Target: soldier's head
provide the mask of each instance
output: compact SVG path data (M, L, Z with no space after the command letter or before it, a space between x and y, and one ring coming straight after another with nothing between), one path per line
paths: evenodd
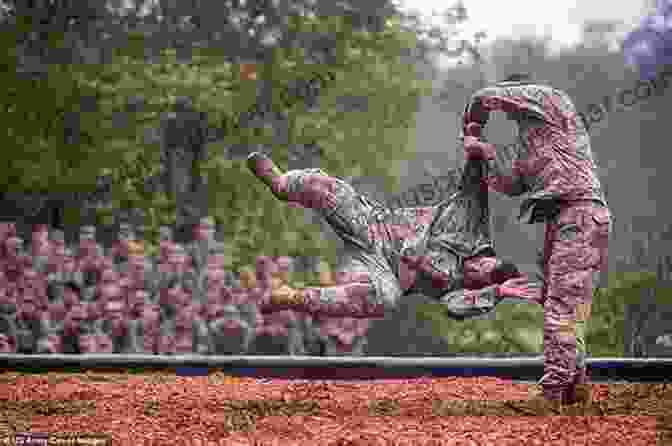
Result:
M122 289L119 283L115 282L106 282L101 286L100 291L100 296L105 299L119 299L122 295Z

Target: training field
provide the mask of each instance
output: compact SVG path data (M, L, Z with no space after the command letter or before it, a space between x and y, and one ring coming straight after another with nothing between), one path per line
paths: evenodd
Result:
M183 377L165 373L111 373L105 372L24 374L9 372L0 375L0 421L5 442L17 431L54 433L105 434L115 446L170 445L300 445L304 446L427 445L577 445L626 445L630 446L672 444L672 384L595 384L596 401L586 409L571 408L564 416L540 416L524 404L534 387L530 384L494 378L423 378L400 380L321 381L242 378L216 373L199 377Z

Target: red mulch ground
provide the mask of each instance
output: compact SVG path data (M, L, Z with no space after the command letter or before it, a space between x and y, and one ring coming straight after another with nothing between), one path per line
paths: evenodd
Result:
M471 445L507 446L511 445L634 446L672 444L672 385L617 385L595 384L596 402L588 408L566 416L538 416L524 411L524 401L530 397L531 386L493 378L456 378L362 381L298 381L233 378L218 373L205 377L181 377L158 374L138 375L114 374L55 374L25 375L0 373L0 426L9 431L104 433L110 435L115 446L171 445L288 445L352 446L379 445Z

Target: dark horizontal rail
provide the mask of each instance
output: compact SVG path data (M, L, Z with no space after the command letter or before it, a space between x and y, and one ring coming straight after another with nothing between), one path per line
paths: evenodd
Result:
M195 376L207 375L209 370L216 370L235 376L266 378L305 379L396 379L403 378L460 376L464 377L487 376L519 380L535 380L543 376L543 357L509 358L443 357L338 357L282 356L200 356L196 355L174 356L104 354L86 355L32 355L0 354L0 370L19 370L33 372L69 369L89 369L120 370L141 368L148 370L172 370L179 375ZM587 362L593 381L665 382L672 378L672 358L589 358Z

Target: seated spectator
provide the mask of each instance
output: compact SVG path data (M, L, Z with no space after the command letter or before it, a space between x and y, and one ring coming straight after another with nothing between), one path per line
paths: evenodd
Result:
M159 251L158 260L167 259L169 254L168 254L171 247L174 243L173 236L173 231L171 227L165 226L161 226L159 229Z
M110 256L117 265L126 260L127 260L130 254L131 247L135 241L135 234L131 225L127 223L120 223L117 239L114 241L110 251Z
M63 301L67 311L71 311L72 307L81 303L80 298L80 288L75 283L69 282L64 284L63 291Z
M82 333L76 338L77 346L77 354L94 354L98 353L98 335L94 333Z
M79 235L79 242L76 257L82 271L85 271L97 267L99 262L104 256L104 249L97 243L96 236L96 226L86 225L80 228Z
M36 270L41 273L47 273L49 260L51 249L51 243L49 239L48 225L39 224L33 226L31 237L31 254L34 258Z
M90 303L95 305L97 310L102 312L109 301L126 300L126 296L122 287L118 282L112 281L104 281L98 288L98 292L95 300Z
M124 354L133 353L126 351L120 350L118 351L116 350L117 346L112 338L109 334L105 333L97 333L95 336L96 351L94 352L97 354L107 354L120 353Z
M17 351L15 341L9 336L5 334L0 334L0 353L5 354L15 354Z
M263 316L259 310L258 301L261 297L256 296L262 292L257 284L256 275L250 267L243 267L240 271L240 278L241 286L240 290L233 290L232 293L244 318L251 326L255 328L255 333L257 328L263 325Z
M147 291L141 290L137 290L132 294L127 301L127 306L129 317L132 319L142 319L142 317L145 306L150 304L155 303L152 299Z
M0 314L15 314L17 311L17 295L13 292L11 288L7 282L4 271L0 271Z
M366 333L371 320L344 317L340 318L321 316L315 318L317 333L317 338L320 345L321 354L328 356L362 356L367 342ZM348 283L352 281L353 277L353 273L342 271L338 272L334 278L328 265L322 263L320 273L320 286L325 287Z
M195 313L191 307L186 307L177 313L174 319L169 319L165 320L161 327L160 354L171 355L183 355L192 354L207 355L209 351L209 339L207 330L207 326L203 320L195 315Z
M49 303L47 310L43 316L46 333L63 333L65 320L68 310L64 302L62 301L56 301Z
M299 355L305 353L298 319L295 313L291 311L279 311L271 313L264 314L262 325L255 327L256 335L252 350L254 354L269 355ZM281 286L281 282L276 276L278 268L270 257L264 256L258 256L256 277L257 281L257 289L250 295L259 302L270 294L271 289Z
M99 335L106 335L110 341L109 353L131 354L140 352L142 347L136 344L138 340L132 329L125 304L119 300L112 300L107 302L105 309L105 313L102 319L99 319L96 329Z
M3 249L0 249L0 258L4 258L6 256L6 252L4 248L4 244L6 240L12 237L17 236L16 224L11 222L0 222L0 247Z
M182 282L187 273L190 268L188 262L185 249L180 244L174 244L169 247L168 259L158 265L158 271L159 287L163 288L174 279Z
M40 313L36 295L27 289L19 303L18 310L15 321L17 332L17 352L23 354L30 354L35 351L37 340L46 335L46 321L41 313Z
M209 308L208 321L210 344L210 354L219 355L243 355L247 353L254 337L253 327L245 320L236 306L230 305L214 305Z
M231 298L229 291L225 289L224 282L224 270L208 269L207 276L206 302L208 305L217 304L224 304L225 297ZM232 303L231 301L226 303Z
M222 254L215 254L210 257L205 272L204 284L206 292L208 293L212 290L217 290L216 293L220 292L225 286L226 274L224 268L225 256Z
M3 337L0 341L0 347L3 353L16 353L18 349L18 338L14 315L10 314L0 314L0 335Z
M80 303L73 306L67 314L64 322L63 341L63 352L67 354L80 354L80 347L79 338L83 335L90 335L94 333L93 325L90 321L87 312L86 304Z
M161 335L161 327L163 324L163 318L159 304L150 303L143 308L142 318L140 323L131 324L132 332L136 336L135 345L140 346L143 354L159 354Z
M62 336L56 333L52 333L38 340L36 354L63 354L63 347Z
M23 239L16 237L9 237L4 244L5 251L4 264L4 268L7 279L11 282L16 282L18 281L25 266L24 260L25 255L23 251L24 244Z
M46 293L47 289L47 282L44 277L41 277L38 272L31 268L25 268L22 272L22 274L17 282L19 288L23 294L28 292L36 297L36 302L40 311L45 310L48 301L48 297Z

